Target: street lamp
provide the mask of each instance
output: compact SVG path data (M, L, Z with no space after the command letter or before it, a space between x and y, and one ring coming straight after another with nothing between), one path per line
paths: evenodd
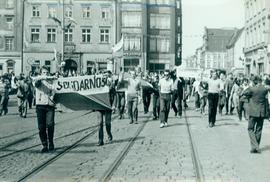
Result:
M22 27L21 35L22 39L21 40L21 73L23 73L23 67L24 63L23 65L24 59L24 27L25 15L24 17L25 11L25 4L26 0L23 0L22 3L22 19L21 23L22 21L22 25L21 29Z

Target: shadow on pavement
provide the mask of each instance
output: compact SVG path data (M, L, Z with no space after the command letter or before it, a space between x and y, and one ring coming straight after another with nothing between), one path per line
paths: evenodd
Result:
M219 124L215 124L215 127L226 126L238 126L241 124L237 123L221 123ZM217 120L217 122L219 121L221 120Z
M263 152L264 151L270 150L270 145L265 145L267 146L263 146L260 150Z

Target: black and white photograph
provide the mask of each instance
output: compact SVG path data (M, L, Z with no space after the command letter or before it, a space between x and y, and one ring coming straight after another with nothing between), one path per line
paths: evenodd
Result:
M0 0L0 182L270 182L270 0Z

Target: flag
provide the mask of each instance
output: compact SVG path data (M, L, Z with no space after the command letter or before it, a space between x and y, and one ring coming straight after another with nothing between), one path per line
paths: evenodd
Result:
M57 22L60 27L62 24L60 20L55 17L49 17L56 22L56 24Z
M114 46L112 48L112 52L115 53L122 49L123 47L123 36L122 36L120 41Z
M57 51L54 47L54 60L57 61Z
M80 110L111 110L109 95L109 88L107 85L107 79L100 75L88 75L90 76L67 77L63 78L59 78L54 81L54 88L56 88L56 94L54 100L57 103L63 104L66 108L77 111Z

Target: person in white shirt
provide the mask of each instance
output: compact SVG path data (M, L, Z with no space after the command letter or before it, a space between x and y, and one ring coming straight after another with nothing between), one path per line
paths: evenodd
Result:
M165 70L164 74L164 78L163 78L159 81L160 93L160 128L164 128L163 127L168 125L168 118L170 109L171 99L171 94L173 90L173 81L170 77L170 73L169 70Z
M211 75L212 76L208 81L208 113L209 111L208 115L209 127L211 127L215 126L217 110L219 97L220 85L220 80L218 78L217 72L215 71L213 71Z
M193 84L192 93L191 95L194 95L195 101L195 107L196 111L199 111L200 109L200 101L199 88L201 81L201 80L198 76L198 79L197 77Z

